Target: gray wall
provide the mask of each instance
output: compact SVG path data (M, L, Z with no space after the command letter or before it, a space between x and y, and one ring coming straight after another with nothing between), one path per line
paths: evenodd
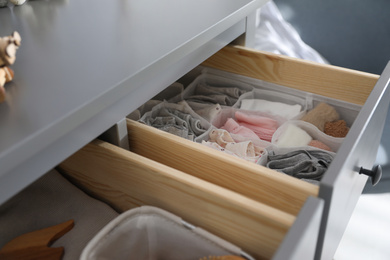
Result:
M344 67L377 74L380 74L387 63L390 59L390 1L386 0L302 0L274 0L282 13L283 17L297 29L304 41L323 55L331 64Z

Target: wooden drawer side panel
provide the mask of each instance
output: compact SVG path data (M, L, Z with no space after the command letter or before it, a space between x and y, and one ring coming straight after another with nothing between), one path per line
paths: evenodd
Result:
M228 190L186 174L138 155L101 141L96 140L66 160L59 166L59 170L69 177L79 185L98 197L103 198L111 205L121 211L143 205L149 205L159 207L179 216L190 223L203 228L235 244L258 259L270 259L278 247L288 230L293 224L295 217L260 203Z
M269 169L211 149L202 145L187 140L131 120L127 120L130 150L145 157L169 166L207 181L237 192L257 201L291 214L297 215L303 205L309 196L317 196L319 187Z
M202 65L242 75L293 88L308 92L354 103L359 105L363 105L378 80L379 76L372 74L329 65L317 63L275 54L260 51L238 46L227 46L205 61Z

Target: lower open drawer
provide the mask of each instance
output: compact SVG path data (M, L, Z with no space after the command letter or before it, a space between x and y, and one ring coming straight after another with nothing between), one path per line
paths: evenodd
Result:
M286 180L281 174L270 171L260 165L248 165L240 159L228 156L222 156L201 145L171 135L136 122L128 121L129 135L131 146L131 152L99 140L95 140L60 164L59 170L90 193L121 211L144 205L155 206L171 212L192 224L202 228L234 244L257 259L292 259L313 258L322 210L322 201L316 198L318 188L314 185L297 180Z

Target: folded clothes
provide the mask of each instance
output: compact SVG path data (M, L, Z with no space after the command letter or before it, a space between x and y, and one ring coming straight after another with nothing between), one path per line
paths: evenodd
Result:
M306 150L298 150L288 153L279 155L275 155L271 150L268 155L268 160L267 167L301 179L316 180L320 180L328 168L334 157L329 153L324 151L314 150L310 151Z
M276 145L280 147L296 147L307 146L312 140L312 138L308 133L297 126L293 124L288 124L287 126L281 134L276 141Z
M230 97L238 99L241 95L245 93L245 92L246 91L236 87L216 87L208 85L204 83L200 83L202 84L198 84L195 90L195 95L210 95L221 94L226 95Z
M332 151L331 148L322 142L318 140L313 140L307 145L310 146L314 147L328 151Z
M228 143L232 143L235 142L233 138L231 136L226 130L219 129L215 129L209 132L209 139L211 142L215 142L219 144L221 147L225 148Z
M259 138L264 141L271 142L272 136L275 132L278 127L278 122L270 118L256 115L248 115L238 111L235 114L236 120L229 118L226 122L222 129L224 129L231 133L238 134L242 136L248 137L249 139L253 139L253 138L257 139Z
M219 151L223 152L227 154L229 154L238 158L244 159L244 160L255 163L259 160L260 156L254 157L246 156L242 156L238 155L234 152L224 148L218 145L217 143L206 141L203 140L202 143L202 145L204 145Z
M255 133L250 129L237 123L233 118L228 118L224 125L220 128L226 130L230 133L236 134L251 140L255 140L259 139L258 135Z
M278 122L277 121L270 118L256 115L249 115L238 111L235 113L235 117L237 121L240 125L250 129L251 130L262 140L266 141L271 142L273 134L277 130L278 126Z
M173 134L190 140L194 140L194 138L204 133L207 130L202 128L200 120L188 114L172 108L162 107L158 111L153 118L151 115L143 118L140 121L148 125L156 128Z
M324 133L331 136L335 137L344 138L348 134L349 130L349 128L346 123L345 120L336 120L338 121L328 122L325 125Z
M210 105L208 104L200 108L196 108L194 107L192 102L188 102L189 105L195 112L196 113L208 121L210 121L221 112L221 108L220 104L212 104Z
M191 102L196 102L210 104L218 104L228 106L233 106L237 100L238 99L235 99L225 95L194 95L187 98L186 97L186 101Z
M325 125L327 122L331 122L339 119L339 115L335 108L327 104L322 102L323 103L318 104L315 108L308 112L301 120L305 121L314 125L320 130L324 132Z
M264 148L254 145L253 141L235 142L234 140L226 130L220 129L214 129L209 133L209 137L210 137L209 141L202 141L202 144L227 153L235 156L239 157L248 161L257 162L260 157L264 151Z
M190 101L204 103L218 104L227 106L231 106L235 104L239 97L246 91L241 89L232 87L216 87L208 85L204 83L200 83L195 87L194 94L186 98L185 97L186 101Z
M243 141L245 142L233 143L228 143L225 148L227 150L231 151L239 156L243 158L246 157L256 157L261 156L261 154L264 150L254 145L252 141Z
M275 120L268 117L261 116L252 114L246 114L239 111L235 111L235 117L238 122L242 123L251 124L255 127L257 126L263 128L269 129L272 130L276 130L278 127L278 122Z
M302 108L300 104L291 105L279 102L275 102L261 99L243 99L241 102L240 108L242 109L254 111L258 111L263 112L268 114L280 116L286 119L292 119L297 116L298 116L301 111Z

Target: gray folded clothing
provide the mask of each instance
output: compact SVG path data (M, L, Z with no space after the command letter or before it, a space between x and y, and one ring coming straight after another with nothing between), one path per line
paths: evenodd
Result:
M222 105L231 106L235 104L240 96L246 92L246 91L239 88L231 87L217 87L206 85L208 84L201 83L196 86L194 93L195 94L189 97L185 100L203 103L219 104Z
M211 86L203 83L198 85L197 86L195 90L195 95L212 95L219 94L226 95L230 97L238 99L243 93L247 92L243 90L236 87L217 87Z
M333 156L327 152L315 150L297 150L289 153L278 155L274 155L272 151L268 153L268 160L267 167L284 173L295 177L300 179L311 180L320 180L328 168L333 159Z
M202 128L200 120L188 114L172 108L162 107L158 112L155 117L149 116L140 121L148 125L153 127L173 134L187 139L192 140L196 137L204 133L207 130Z
M219 94L221 95L215 94L213 95L193 95L186 99L186 101L191 102L195 102L207 104L218 104L228 106L232 106L236 103L238 99L229 97L230 96Z

